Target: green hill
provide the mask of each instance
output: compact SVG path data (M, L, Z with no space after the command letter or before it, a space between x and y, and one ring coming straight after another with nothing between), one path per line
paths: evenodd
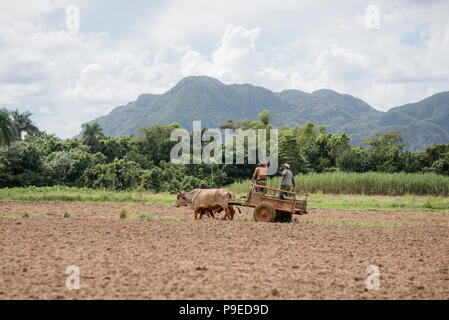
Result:
M328 131L335 132L346 131L355 145L360 145L366 138L374 136L374 132L395 129L401 131L411 150L417 150L433 143L445 143L449 141L449 91L436 94L421 101L394 108L386 112L378 111L363 101L350 95L338 93L327 88L308 93L297 90L286 90L276 93L264 88L247 84L238 84L226 85L214 78L203 76L185 77L166 93L158 95L150 94L141 94L137 100L111 110L109 114L93 120L102 126L105 134L116 137L125 134L135 134L139 127L155 124L168 124L176 122L186 129L191 129L193 120L201 120L204 127L215 128L228 119L240 120L244 119L255 120L259 112L266 108L270 111L275 126L303 124L308 121L326 125Z

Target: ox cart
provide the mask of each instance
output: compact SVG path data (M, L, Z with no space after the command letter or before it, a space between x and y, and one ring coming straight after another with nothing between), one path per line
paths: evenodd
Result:
M229 202L230 205L234 205L254 208L254 219L258 222L291 222L293 214L307 214L307 210L306 210L308 194L302 194L291 191L255 184L250 187L244 202ZM297 198L302 196L302 199Z

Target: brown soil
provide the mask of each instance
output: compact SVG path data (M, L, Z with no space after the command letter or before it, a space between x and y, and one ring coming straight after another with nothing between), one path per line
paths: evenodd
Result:
M0 299L255 299L449 299L449 212L398 211L394 212L371 211L311 210L310 214L296 217L293 223L257 223L252 220L252 210L245 208L242 214L236 213L236 221L209 220L205 217L200 221L192 220L193 214L189 209L154 205L125 205L78 203L44 203L0 202ZM68 275L64 272L70 264L80 268L80 289L69 291L65 285ZM380 268L380 289L366 290L365 281L368 275L365 271L370 264ZM171 220L141 220L136 217L141 213ZM118 219L121 208L128 210L128 219ZM60 217L66 211L71 214L71 218ZM22 217L25 212L29 213L29 218Z

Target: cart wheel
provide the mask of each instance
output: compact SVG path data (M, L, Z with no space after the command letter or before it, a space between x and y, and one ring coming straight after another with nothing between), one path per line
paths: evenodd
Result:
M271 204L264 202L262 202L255 207L254 212L254 217L255 221L260 222L273 222L275 218L276 212L275 214L275 210Z
M275 222L291 222L292 220L292 214L288 212L280 211L276 211Z

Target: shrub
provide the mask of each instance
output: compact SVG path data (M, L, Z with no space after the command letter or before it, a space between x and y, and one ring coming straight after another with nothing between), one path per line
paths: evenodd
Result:
M124 208L122 208L120 212L119 218L122 219L126 219L127 217L127 210Z
M70 213L66 211L66 212L63 213L62 217L65 218L70 218L71 216L71 214Z

